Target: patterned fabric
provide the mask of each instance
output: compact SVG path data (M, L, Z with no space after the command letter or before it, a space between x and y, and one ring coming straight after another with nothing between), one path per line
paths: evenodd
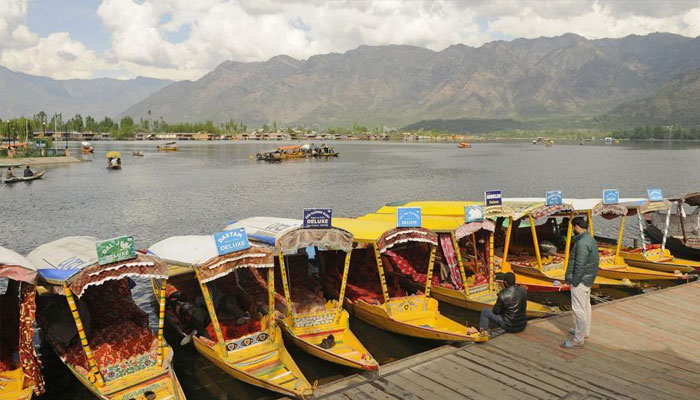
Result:
M238 324L234 321L227 320L223 321L220 320L219 322L224 339L228 341L234 339L251 334L252 333L259 332L262 328L260 321L252 320L243 324ZM216 334L212 323L210 322L206 329L210 338L216 338Z
M454 288L458 289L462 289L463 285L460 271L458 262L456 258L456 254L452 240L451 234L440 234L439 237L443 255L447 262L450 273L450 279Z
M93 331L93 335L89 338L89 344L96 362L103 377L107 381L113 380L130 373L155 365L157 358L157 339L148 327L144 328L131 321L125 321L118 325L112 325ZM69 347L61 357L67 363L76 367L81 373L86 375L89 371L89 366L83 349L79 342Z
M89 309L91 318L91 329L98 330L113 325L119 325L126 321L130 321L143 328L148 328L148 315L135 304L126 278L122 278L118 280L108 281L96 288L92 286L85 291L83 298Z
M276 239L276 247L285 253L296 252L297 249L313 246L320 247L330 250L334 250L351 251L353 242L353 235L349 232L340 228L320 229L313 229L297 228L285 233Z
M13 361L13 355L18 350L19 340L19 315L18 292L19 294L18 282L14 280L8 280L8 285L6 293L0 296L0 372L12 370L18 368Z
M426 284L427 274L416 271L418 270L413 266L423 265L428 264L421 260L424 257L414 252L407 252L407 254L401 255L390 250L387 250L382 255L382 259L386 266L390 265L400 273L411 277L413 281L424 285ZM439 285L439 277L437 274L433 274L432 279L432 285Z
M221 256L212 258L204 264L198 267L202 282L206 283L222 277L229 274L233 271L240 268L269 268L273 267L273 260L274 256L271 250L268 248L257 246L251 246L249 249L231 253Z
M35 287L31 284L23 283L21 286L21 295L22 301L20 305L19 320L20 325L19 334L19 359L26 379L34 383L34 392L37 396L45 392L43 376L41 374L41 368L42 364L36 353L33 341L33 326L35 318L36 307L35 300Z
M407 242L419 242L428 243L437 246L437 234L424 228L398 228L385 232L377 241L377 245L382 253L396 245Z
M531 214L534 219L538 219L546 217L554 214L561 213L568 213L573 211L573 207L568 204L563 204L559 205L546 206L546 205L539 207L531 212Z

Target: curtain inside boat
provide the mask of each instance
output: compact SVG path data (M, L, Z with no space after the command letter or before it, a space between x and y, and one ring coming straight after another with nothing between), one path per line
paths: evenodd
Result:
M456 257L455 249L453 245L451 234L447 233L439 233L439 239L443 254L449 270L450 279L455 288L459 289L463 288L459 266Z

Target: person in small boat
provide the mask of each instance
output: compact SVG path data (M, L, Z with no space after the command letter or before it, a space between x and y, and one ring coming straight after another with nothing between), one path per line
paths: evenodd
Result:
M205 305L200 305L188 300L185 294L180 291L176 291L169 296L168 301L168 306L172 308L173 312L180 321L183 326L183 329L189 329L195 331L197 334L207 336L206 328L210 321L209 315Z
M237 296L228 296L214 284L209 284L208 287L212 302L217 313L217 317L221 320L235 320L238 325L248 322L250 319L250 314L240 306ZM204 297L199 294L194 302L200 305L206 307Z
M31 170L29 165L27 165L23 173L24 177L32 177L34 174L32 170Z
M8 167L6 171L6 175L5 178L6 180L10 180L14 178L13 169L12 167Z
M480 332L487 333L491 322L495 323L507 332L514 333L523 331L527 324L527 317L526 313L527 303L527 291L522 287L516 285L515 275L511 272L506 272L503 277L505 288L498 293L496 302L492 310L488 308L482 309L480 316Z
M571 288L572 309L574 316L575 327L569 331L574 339L564 341L561 346L567 348L582 348L586 337L590 336L591 314L590 291L599 269L599 253L596 241L588 232L588 223L581 217L577 217L572 220L573 229L575 234L575 242L571 251L565 277L566 282L570 284Z
M46 339L56 349L58 353L65 353L69 346L80 343L76 324L71 311L68 305L63 297L56 297L50 301L42 314L47 318L48 326L46 333ZM89 338L91 331L91 317L86 304L78 298L74 296L74 300L85 332Z

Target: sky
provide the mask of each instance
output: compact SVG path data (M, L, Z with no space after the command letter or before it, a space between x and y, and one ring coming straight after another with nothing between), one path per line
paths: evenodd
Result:
M362 45L404 44L425 47L437 51L458 43L477 47L491 41L555 36L570 32L592 39L624 37L631 34L644 35L654 32L669 32L691 37L700 36L700 0L510 0L417 1L379 0L347 0L339 1L293 0L276 1L266 0L0 0L0 65L16 71L59 79L110 77L124 79L144 76L177 80L196 80L226 60L245 62L264 61L276 55L284 54L299 59L306 59L313 55L347 51Z

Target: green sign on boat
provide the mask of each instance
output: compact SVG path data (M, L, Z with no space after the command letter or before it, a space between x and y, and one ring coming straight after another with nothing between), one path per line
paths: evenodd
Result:
M102 241L96 243L96 248L98 257L98 261L100 265L108 264L120 261L131 259L136 257L135 247L132 236L122 236L119 237Z

